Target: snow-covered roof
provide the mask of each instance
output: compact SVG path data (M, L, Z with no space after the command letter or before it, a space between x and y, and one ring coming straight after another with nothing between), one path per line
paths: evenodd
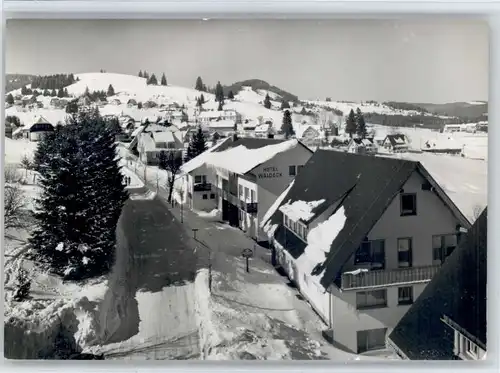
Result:
M224 111L203 111L197 116L200 118L209 118L207 119L213 118L217 118L221 117L224 113Z
M235 124L236 123L232 120L220 120L218 121L212 121L209 123L209 127L212 128L233 128Z
M135 137L143 131L145 127L143 126L141 126L135 129L134 130L131 135L131 137Z
M206 162L211 166L225 169L238 174L245 174L259 165L268 161L273 158L276 154L281 153L293 148L299 144L296 139L285 141L255 149L248 149L242 145L224 151L213 153L211 153Z
M258 133L267 133L269 130L271 126L272 125L266 124L262 124L255 127L255 132Z
M307 221L314 216L313 210L322 204L327 200L322 199L317 201L311 201L307 202L299 200L290 203L290 201L280 207L279 210L292 220L296 222L300 220Z
M165 142L175 142L175 140L172 132L170 131L167 131L163 132L153 132L152 134L153 138L156 143Z
M184 174L191 172L205 164L209 158L212 152L216 151L220 147L227 142L232 140L230 138L226 138L219 142L215 145L199 155L185 163L181 167L181 172Z

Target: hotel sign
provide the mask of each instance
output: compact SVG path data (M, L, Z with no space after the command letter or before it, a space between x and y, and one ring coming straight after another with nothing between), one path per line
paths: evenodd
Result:
M278 168L272 166L270 167L263 168L262 173L257 174L257 176L259 179L278 178L282 177L282 173L280 172L279 172Z

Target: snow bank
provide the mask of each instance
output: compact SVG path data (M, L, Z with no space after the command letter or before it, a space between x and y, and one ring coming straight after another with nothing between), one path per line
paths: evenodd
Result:
M196 214L201 217L208 218L212 218L217 217L219 212L217 209L213 209L213 210L209 212L201 211L195 211Z
M147 190L145 193L141 194L132 194L128 197L132 200L152 200L156 197L156 193L150 190Z
M194 303L196 319L197 319L198 331L200 335L200 350L202 355L202 359L206 359L214 346L218 345L221 341L218 335L218 330L212 318L212 307L210 298L210 294L208 286L208 281L209 277L207 269L200 269L197 274L194 284L195 290L195 296Z
M305 201L295 201L292 203L288 202L284 205L280 207L280 211L284 213L289 218L293 221L296 222L300 220L307 221L314 216L313 210L322 204L327 200L322 199L318 201L303 202Z

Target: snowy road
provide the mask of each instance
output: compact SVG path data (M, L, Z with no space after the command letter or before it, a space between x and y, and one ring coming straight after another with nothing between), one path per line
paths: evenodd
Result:
M191 247L190 238L183 234L177 222L162 202L156 199L130 200L125 204L120 221L117 236L118 251L115 267L110 277L108 291L101 307L102 311L100 323L104 328L101 337L105 344L90 350L95 353L104 353L106 359L195 359L199 357L199 338L194 312L194 288L193 284L197 263L196 257Z

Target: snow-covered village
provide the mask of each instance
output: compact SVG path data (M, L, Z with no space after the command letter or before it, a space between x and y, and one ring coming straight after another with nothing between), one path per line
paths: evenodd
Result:
M65 360L331 360L336 361L481 360L486 358L486 225L487 225L488 103L487 84L482 96L473 91L467 99L367 99L361 87L358 100L337 98L346 87L318 98L328 88L305 83L307 94L271 78L285 67L268 56L265 78L236 66L241 80L219 77L200 59L197 65L202 72L192 74L187 84L176 70L197 71L180 58L166 69L159 68L170 57L152 53L133 63L126 58L92 56L93 61L72 65L72 51L32 57L43 50L13 41L6 49L7 74L4 100L4 356L8 359L65 359ZM38 27L44 41L71 31L69 26ZM113 32L82 32L81 38L103 46ZM467 77L455 75L452 90L467 90ZM304 58L304 72L315 76L317 67L313 59ZM8 40L34 26L15 24ZM364 67L381 58L367 53ZM485 53L468 53L487 62L487 42ZM428 90L438 90L437 76ZM185 48L194 33L181 40ZM353 80L356 73L344 66ZM471 69L470 80L479 80Z

